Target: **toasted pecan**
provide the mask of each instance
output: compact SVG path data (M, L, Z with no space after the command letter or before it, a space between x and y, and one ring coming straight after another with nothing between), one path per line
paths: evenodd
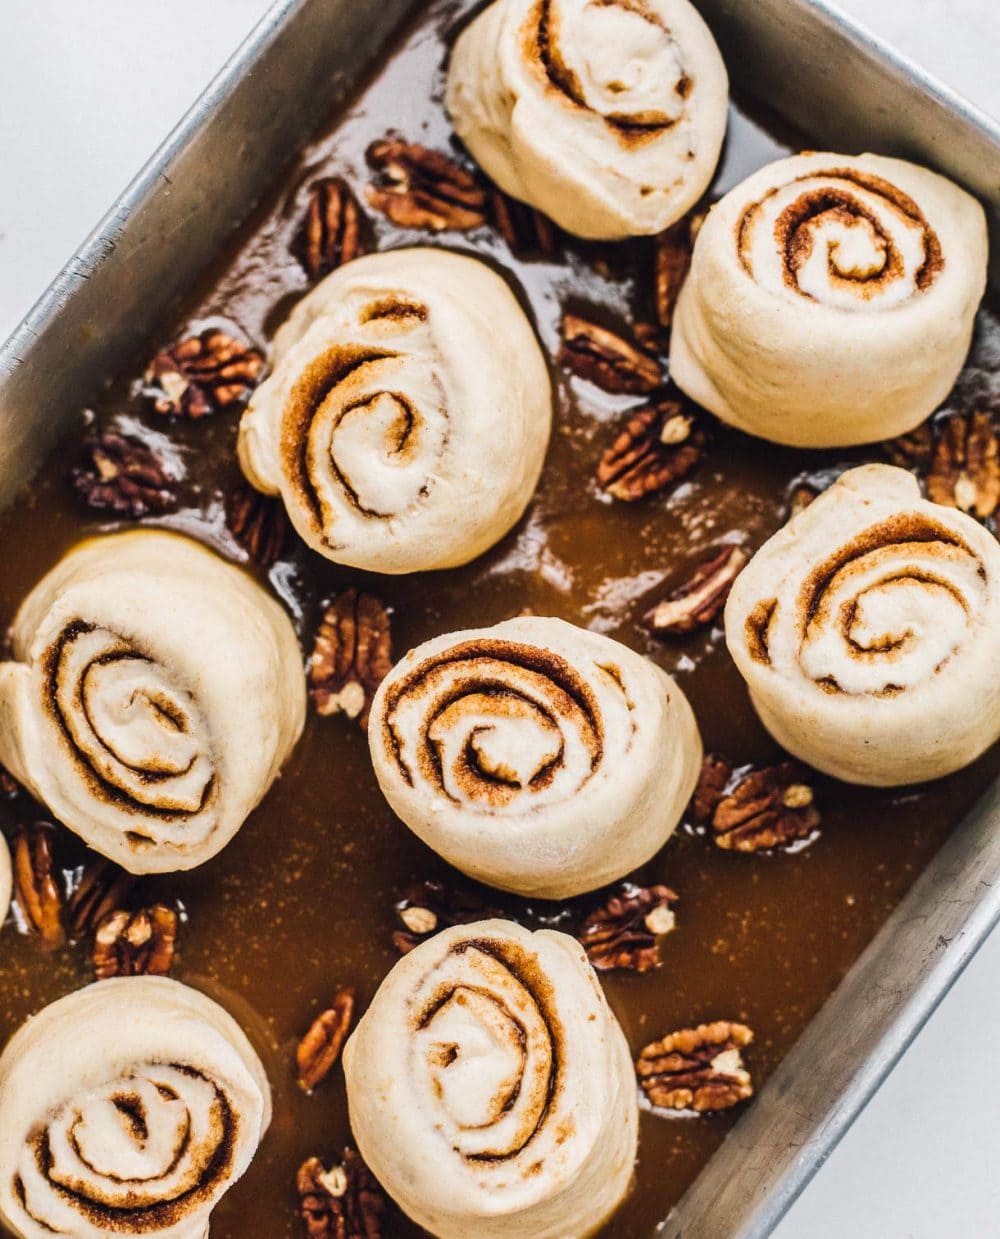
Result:
M753 1096L752 1080L743 1063L742 1052L753 1040L753 1032L744 1024L722 1020L692 1028L682 1029L644 1047L637 1061L637 1074L644 1094L652 1106L665 1110L692 1110L702 1113L727 1109Z
M368 203L401 227L434 231L474 229L486 222L487 194L475 177L441 152L397 138L387 138L372 143L367 150L367 160L378 178L365 189Z
M674 927L674 913L671 906L677 899L675 892L662 884L644 888L629 884L586 918L578 937L593 966L600 970L620 969L643 972L661 967L660 942Z
M355 991L351 986L337 990L330 1007L318 1015L296 1049L297 1080L300 1087L304 1092L312 1092L326 1077L337 1061L351 1026L355 1003Z

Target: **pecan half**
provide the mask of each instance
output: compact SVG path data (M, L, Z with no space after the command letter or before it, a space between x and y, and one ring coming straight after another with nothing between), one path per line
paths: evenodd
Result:
M280 498L263 494L247 483L241 483L225 497L226 526L255 563L269 569L280 557L287 542L289 523L284 505Z
M605 391L618 394L649 394L663 382L663 369L658 360L623 336L568 311L562 318L562 341L557 360L577 375L594 383Z
M941 425L931 460L927 483L928 496L933 502L960 509L981 519L991 517L1000 503L1000 455L997 432L989 413L975 410L966 416L952 415Z
M753 1041L753 1033L745 1024L722 1020L690 1029L682 1029L644 1047L637 1062L637 1075L645 1096L654 1107L667 1110L692 1110L701 1113L727 1109L754 1095L751 1076L744 1066L741 1052Z
M777 765L745 774L736 785L719 800L712 815L711 824L716 844L723 849L744 852L754 852L788 845L812 837L822 821L814 802L813 788L804 781L804 771L793 762L784 762Z
M705 440L703 433L679 401L667 400L643 408L629 415L624 427L601 457L596 473L597 483L615 498L627 502L634 502L648 495L661 491L683 479L702 458Z
M690 580L674 591L652 611L649 617L650 626L658 635L684 634L711 623L723 609L734 581L749 560L749 555L739 546L729 545L698 567Z
M557 227L549 218L538 210L510 197L495 187L489 191L490 218L497 232L502 236L512 253L517 255L530 254L553 255L557 248Z
M363 237L363 215L354 195L345 181L339 177L325 177L315 182L310 189L309 203L293 248L307 273L314 281L367 252Z
M135 884L135 877L107 859L96 857L84 866L66 904L64 920L69 938L74 941L84 938L121 905Z
M661 884L645 888L630 884L587 917L578 936L593 966L599 970L626 969L642 973L661 966L660 939L674 929L675 919L670 905L678 899L676 893Z
M65 940L62 918L63 897L57 881L53 853L54 830L45 823L36 823L21 830L15 841L13 852L13 878L14 898L30 931L37 935L46 949L53 950L61 946Z
M399 139L389 138L371 143L365 157L379 179L365 188L368 203L401 227L434 231L471 229L481 226L486 221L487 195L474 176L440 152Z
M317 632L309 669L310 691L318 713L325 716L343 712L365 728L375 691L393 666L390 618L384 605L372 595L350 588L335 598L326 611Z
M159 904L135 912L120 910L113 913L102 921L96 930L93 951L93 963L97 979L146 975L167 975L174 959L178 920L177 911Z
M310 1239L381 1239L386 1203L380 1186L359 1154L352 1149L344 1149L342 1162L327 1169L319 1158L311 1158L302 1164L297 1173L297 1188L300 1200L300 1212Z
M136 439L111 432L90 435L84 442L86 463L76 468L71 475L73 488L91 508L133 518L170 511L176 506L177 499L167 467L150 447Z
M934 436L930 421L926 421L908 434L883 442L882 447L890 462L902 468L919 471L923 470L930 462L934 447Z
M733 775L733 768L730 763L712 754L707 754L704 758L698 782L687 810L688 819L696 826L704 826L709 824L718 805L725 795Z
M663 329L671 327L676 300L691 263L692 245L690 221L685 218L655 237L654 262L656 320Z
M208 328L200 333L181 339L156 355L145 373L142 394L156 413L167 416L182 416L196 420L244 402L257 384L265 367L264 357L257 349L217 328Z
M348 986L337 991L330 1008L321 1013L314 1021L296 1049L297 1080L300 1087L306 1093L312 1092L328 1074L338 1059L352 1022L355 1003L355 990Z
M442 882L434 880L417 883L410 887L395 908L400 927L392 934L392 941L401 954L405 954L440 930L454 926L468 924L484 919L507 918L504 912L488 905L476 894L466 890L449 888Z

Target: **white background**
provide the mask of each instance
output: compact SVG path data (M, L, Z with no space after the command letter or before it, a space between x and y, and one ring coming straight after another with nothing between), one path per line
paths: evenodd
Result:
M259 0L0 0L0 338L5 337L112 201L268 5ZM1000 936L995 933L865 1113L777 1230L781 1239L986 1239L1000 1233ZM994 115L1000 115L1000 7L995 0L841 0L844 7Z

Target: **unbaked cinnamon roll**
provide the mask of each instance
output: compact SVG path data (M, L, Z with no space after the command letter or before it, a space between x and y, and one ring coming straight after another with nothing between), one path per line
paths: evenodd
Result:
M10 854L8 846L4 837L0 834L0 928L1 930L10 908L12 892L12 871Z
M270 1091L263 1066L239 1026L221 1007L197 991L167 978L140 977L99 982L57 1001L28 1021L7 1045L0 1060L0 1219L22 1239L101 1239L113 1235L155 1236L159 1239L205 1239L210 1212L223 1194L246 1170L271 1119Z
M511 1239L573 1239L595 1233L620 1201L631 1180L636 1150L638 1107L630 1050L579 943L554 931L531 932L510 922L486 921L445 930L416 948L393 967L343 1051L352 1127L360 1152L383 1186L409 1216L439 1239Z
M257 489L281 496L296 530L313 549L336 562L389 574L455 566L473 559L498 541L519 520L537 485L549 437L552 399L547 366L528 320L505 282L480 261L444 251L419 248L367 256L338 268L301 301L275 337L275 371L254 395L240 426L239 453L244 472Z
M282 608L240 570L189 538L161 531L140 530L93 539L76 547L33 589L18 611L12 630L13 661L0 664L0 762L62 821L96 850L134 873L188 869L205 862L228 843L271 785L301 732L305 714L305 691L299 647L291 623Z
M445 101L457 133L486 172L505 192L541 210L569 232L586 238L613 239L660 232L682 217L700 198L713 178L725 132L729 85L721 55L704 21L686 0L497 0L460 35L451 58Z
M370 712L369 739L376 776L393 810L425 843L466 874L497 887L544 898L563 898L605 885L647 861L673 833L697 780L702 756L701 741L691 707L674 681L656 666L615 641L555 619L529 617L507 621L492 628L443 635L409 652L381 685Z
M926 781L959 769L975 759L1000 736L1000 548L993 536L965 513L922 500L916 480L904 470L872 464L850 471L761 547L735 583L726 608L726 639L764 725L785 748L814 767L850 782L883 786Z
M826 447L873 442L909 432L939 406L953 385L968 352L975 313L986 283L987 241L984 211L968 193L932 171L897 159L812 153L781 160L758 171L715 204L698 234L690 271L675 309L670 352L670 375L688 395L729 424L766 439L799 447Z

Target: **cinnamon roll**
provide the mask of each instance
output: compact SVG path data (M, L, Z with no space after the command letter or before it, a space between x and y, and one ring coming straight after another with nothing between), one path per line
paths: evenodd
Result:
M0 761L58 818L96 850L136 874L192 868L212 857L232 838L271 785L301 732L305 714L305 691L299 646L283 609L241 571L190 539L163 531L139 530L89 540L76 547L38 584L21 605L12 628L13 661L0 664Z
M369 739L376 776L394 812L429 846L462 871L493 886L543 898L562 898L600 887L647 861L673 833L697 780L703 751L692 709L676 683L657 666L614 641L559 620L530 617L510 620L491 628L443 635L409 652L381 685L370 712Z
M585 238L614 239L659 232L681 218L705 192L714 174L726 128L729 83L721 55L705 23L688 0L496 0L461 34L452 53L445 101L457 133L487 174L508 194L541 210L568 231Z
M930 780L966 766L1000 736L1000 548L993 536L965 513L922 500L916 480L905 470L871 464L848 472L765 544L736 581L726 607L727 642L764 725L787 750L821 770L853 783L886 786Z
M986 286L987 240L984 211L970 195L940 175L907 162L868 154L856 157L811 152L778 161L757 172L714 205L697 237L691 268L676 305L670 349L670 375L688 395L729 424L768 440L800 447L827 447L873 442L911 431L939 405L952 387L968 352L975 313Z
M263 1066L237 1023L217 1004L195 990L167 978L139 977L99 982L55 1002L25 1024L8 1043L0 1059L0 1219L22 1239L101 1239L113 1235L155 1236L159 1239L205 1239L212 1207L247 1168L271 1119L270 1091Z
M352 1128L361 1154L384 1187L410 1217L439 1239L530 1237L534 1239L573 1239L595 1233L620 1201L630 1182L636 1153L638 1109L634 1071L628 1046L578 942L554 931L532 932L509 922L491 920L445 930L419 946L395 965L343 1051Z
M388 574L455 566L471 560L497 542L519 520L537 484L546 451L552 415L551 386L545 362L529 322L505 282L479 260L439 250L418 248L368 256L339 267L299 303L275 338L275 371L254 395L240 426L239 455L245 474L260 491L280 495L299 534L313 549L336 562Z
M10 853L4 836L0 833L0 928L1 930L10 908L12 893L12 871Z

